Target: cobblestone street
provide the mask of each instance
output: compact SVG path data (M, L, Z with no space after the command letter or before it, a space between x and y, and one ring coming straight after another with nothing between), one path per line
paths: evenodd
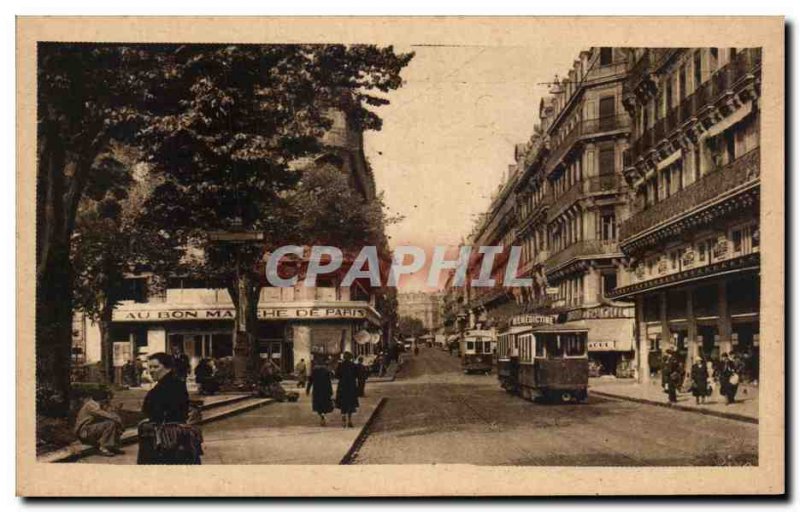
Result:
M366 441L359 451L356 462L361 464L462 463L493 465L667 466L740 464L756 464L758 451L757 425L644 404L591 396L586 404L542 404L529 402L501 391L495 376L464 375L460 370L458 358L437 349L428 348L421 351L419 356L410 358L397 381L379 388L388 399L386 405L375 420Z

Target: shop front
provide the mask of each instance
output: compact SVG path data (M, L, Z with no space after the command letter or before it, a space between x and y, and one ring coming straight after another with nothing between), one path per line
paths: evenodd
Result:
M338 358L346 349L358 355L373 355L380 340L380 316L367 302L346 302L322 303L318 302L306 304L259 305L256 335L261 358L272 360L284 373L291 373L296 363L303 359L308 362L316 358ZM188 356L192 370L202 358L225 359L233 356L234 310L229 306L171 306L167 304L123 304L114 311L113 330L115 338L131 343L132 352L140 358L152 353L180 351ZM369 333L369 343L356 343L356 335L362 332Z
M588 328L588 351L590 367L590 376L598 377L607 375L619 378L633 378L635 373L634 330L633 308L628 306L615 306L606 305L570 311L567 315L567 326L580 323Z

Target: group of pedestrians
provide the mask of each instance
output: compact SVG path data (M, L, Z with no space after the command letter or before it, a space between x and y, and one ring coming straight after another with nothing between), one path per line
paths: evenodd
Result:
M190 402L186 382L188 364L178 354L156 353L148 356L148 372L156 382L143 399L142 412L146 419L137 424L139 443L137 464L201 464L202 436L190 413ZM353 428L352 416L359 408L359 398L365 396L365 387L370 371L361 356L354 363L352 353L344 352L340 361L334 361L331 357L316 360L309 373L303 359L296 367L298 380L312 396L311 409L319 415L321 425L326 425L326 416L338 408L344 428ZM83 442L97 447L101 455L111 457L125 452L120 448L120 438L124 428L118 409L111 406L111 392L99 390L86 399L78 413L75 428L76 435ZM217 390L218 383L214 383L215 370L213 361L203 359L194 370L202 391ZM261 383L271 388L279 384L276 370L268 359L261 370ZM337 384L334 392L333 381L335 377Z
M718 383L720 395L726 397L726 406L735 403L736 396L741 379L742 370L740 361L731 357L727 353L723 353L718 361L697 357L692 364L689 374L691 384L690 390L698 405L706 403L706 398L713 394L714 382ZM667 395L669 403L677 403L677 394L684 382L683 364L674 350L670 349L666 352L662 365L662 384Z
M306 382L306 394L312 397L312 410L319 415L321 427L327 424L326 415L332 413L335 409L339 409L343 428L353 428L352 415L359 409L359 398L364 396L365 386L369 373L368 367L364 365L363 358L359 357L358 362L353 362L353 355L349 352L344 352L341 359L333 370L334 361L330 357L316 360ZM335 377L338 381L334 394L332 379Z

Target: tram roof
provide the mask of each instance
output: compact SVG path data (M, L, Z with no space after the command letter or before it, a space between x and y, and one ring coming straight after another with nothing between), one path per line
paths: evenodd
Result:
M494 331L490 330L471 330L464 333L464 337L474 337L478 336L483 337L494 337L495 335Z
M557 334L575 332L588 332L589 328L584 321L577 321L563 324L557 324L543 325L532 328L531 332L541 334L553 333Z

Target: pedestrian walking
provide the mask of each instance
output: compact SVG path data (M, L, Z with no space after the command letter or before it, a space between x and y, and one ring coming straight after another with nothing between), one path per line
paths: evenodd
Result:
M364 358L361 356L359 356L357 364L357 371L358 397L365 397L365 385L369 375L369 367L364 364Z
M696 400L696 404L705 403L705 399L708 394L708 383L709 377L706 364L700 358L696 358L694 363L691 369L692 393Z
M665 381L666 392L668 393L668 399L670 404L677 403L677 391L682 381L682 373L679 362L673 350L669 349L667 353L662 371L662 380Z
M304 359L301 359L295 367L295 374L297 378L297 387L302 388L306 386L307 376L308 370Z
M160 352L151 355L148 359L149 372L156 381L155 385L146 395L141 409L147 419L139 424L139 448L137 464L160 464L177 465L200 464L202 451L202 434L195 426L187 424L189 413L189 397L185 382L175 372L176 361L168 354Z
M721 365L719 378L720 386L720 393L726 397L726 405L734 404L740 378L734 363L728 356L728 354L724 353L721 356Z
M337 368L336 375L338 382L336 392L336 406L340 410L342 417L342 427L353 427L352 420L352 415L359 407L357 382L358 374L357 366L352 362L353 356L351 352L347 351L344 354L344 359Z
M109 457L125 452L119 448L120 442L120 437L123 431L123 423L118 413L111 410L111 392L104 390L94 392L87 398L77 414L74 431L79 440L84 443L98 448L100 454Z
M325 361L317 360L315 362L306 385L306 395L313 391L312 398L312 410L318 414L320 418L320 425L325 427L326 423L325 415L332 412L334 408L333 401L333 389L331 379L331 373Z

